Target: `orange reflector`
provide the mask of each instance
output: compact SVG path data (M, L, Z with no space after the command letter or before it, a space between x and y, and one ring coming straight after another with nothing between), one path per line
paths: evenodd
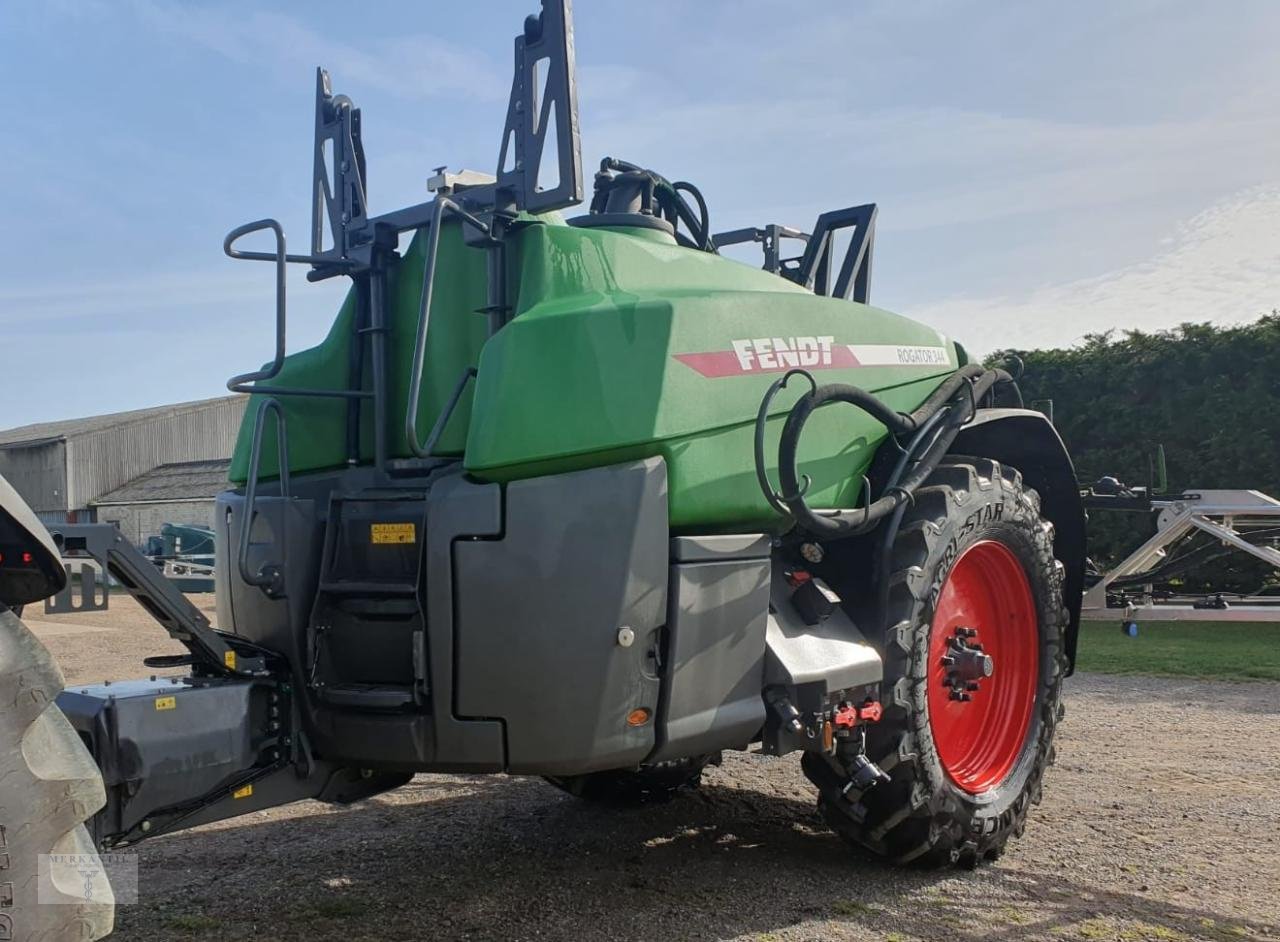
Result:
M651 711L647 708L638 708L631 711L627 718L627 724L632 727L638 727L647 723L651 715Z

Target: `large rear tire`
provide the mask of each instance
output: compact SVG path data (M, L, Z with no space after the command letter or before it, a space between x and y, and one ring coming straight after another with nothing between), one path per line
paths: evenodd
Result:
M891 550L887 629L882 640L884 715L867 730L867 754L891 779L864 792L847 791L855 745L848 743L833 757L809 752L802 761L805 772L819 789L819 806L831 827L851 841L899 863L970 866L999 857L1010 837L1021 836L1030 807L1040 801L1043 775L1054 759L1053 736L1062 714L1061 685L1065 664L1063 638L1067 617L1062 597L1063 567L1054 557L1052 525L1041 517L1038 495L1023 486L1020 473L991 459L950 457L916 492Z
M0 875L0 883L9 883L0 913L0 938L46 942L87 942L105 937L113 928L114 899L84 822L106 803L100 772L74 729L54 702L64 680L50 654L11 610L0 604L0 845L0 862L8 865ZM79 865L51 866L46 855L75 855Z

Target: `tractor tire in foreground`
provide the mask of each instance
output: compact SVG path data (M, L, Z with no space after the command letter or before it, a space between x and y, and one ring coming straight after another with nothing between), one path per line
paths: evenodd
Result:
M695 788L700 784L702 773L708 764L719 764L719 754L676 760L632 770L612 770L565 777L545 777L545 781L582 800L607 804L626 805L668 800L683 791Z
M1030 807L1040 801L1043 775L1054 759L1053 736L1062 714L1061 685L1065 667L1063 637L1068 619L1062 598L1063 566L1054 558L1052 525L1041 517L1038 494L1024 487L1019 472L989 459L951 457L916 492L891 550L884 656L883 718L867 730L866 755L890 776L890 780L861 793L845 790L856 745L848 741L833 758L813 753L804 756L803 769L819 790L819 806L830 826L847 839L897 863L930 866L953 864L969 867L998 858L1010 838L1022 835Z
M63 678L49 653L11 610L0 604L0 845L0 860L8 866L0 877L6 899L0 900L0 938L38 942L88 942L108 935L113 927L114 899L84 822L106 803L104 789L98 768L75 731L54 702L63 685ZM63 863L51 865L45 855L53 855ZM76 855L70 863L63 855Z

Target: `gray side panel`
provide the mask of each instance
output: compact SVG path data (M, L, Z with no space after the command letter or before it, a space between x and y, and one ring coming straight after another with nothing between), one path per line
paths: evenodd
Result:
M671 559L680 562L688 562L767 557L771 550L771 538L766 534L721 534L715 535L674 537L671 541Z
M457 624L457 712L462 716L497 717L505 721L508 770L521 773L566 774L637 765L654 748L654 721L629 727L627 715L638 707L656 711L659 685L652 656L666 613L668 539L666 463L654 460L515 482L506 487L506 530L502 540L458 542L454 547ZM625 626L635 637L629 645L620 644L619 633Z
M461 548L496 544L469 540L497 536L502 530L502 489L496 484L473 485L460 474L437 481L428 495L427 528L424 571L424 588L427 616L427 652L430 693L435 735L435 765L458 771L501 771L504 765L503 728L500 722L490 719L464 720L460 714L491 717L495 712L455 710L454 667L456 652L455 620L463 638L470 627L464 625L457 610L453 574L453 551L456 540Z
M215 560L217 568L218 626L284 655L297 671L305 662L302 640L315 591L321 544L322 526L312 499L258 496L252 526L247 568L253 573L265 564L281 565L285 576L285 598L270 599L257 587L241 581L237 560L240 530L246 517L244 496L230 490L219 495L215 507Z
M768 617L766 684L792 687L814 683L825 685L825 693L880 682L883 675L882 659L840 607L819 625L806 626L790 602L791 588L780 570L774 573L772 586L773 608Z
M659 747L648 761L657 762L747 745L764 724L765 710L763 701L765 637L769 598L769 541L762 542L763 558L672 565L670 570L671 590L668 625L668 661L659 716Z

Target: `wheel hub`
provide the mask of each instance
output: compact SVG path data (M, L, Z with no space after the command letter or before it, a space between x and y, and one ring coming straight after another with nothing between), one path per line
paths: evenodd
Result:
M941 656L940 664L947 669L942 683L948 688L950 699L963 702L971 702L973 694L981 689L981 682L994 675L994 659L984 651L983 645L977 641L977 629L965 626L957 626L948 643L948 651Z

